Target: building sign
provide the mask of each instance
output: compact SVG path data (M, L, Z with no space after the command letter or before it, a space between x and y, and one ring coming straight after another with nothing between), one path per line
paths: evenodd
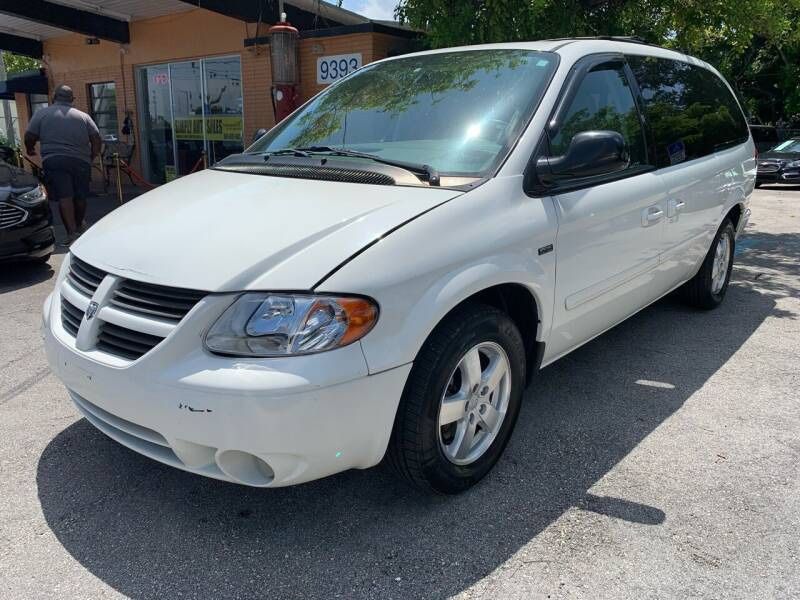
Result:
M362 66L362 56L359 52L358 54L350 54L326 56L319 57L317 60L317 84L329 84L348 75Z
M211 115L206 117L200 116L195 116L180 118L175 118L174 123L175 139L180 140L202 140L206 139L210 141L242 141L242 115Z

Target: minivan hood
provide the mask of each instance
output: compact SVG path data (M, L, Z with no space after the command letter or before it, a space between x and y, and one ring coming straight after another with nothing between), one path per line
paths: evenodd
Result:
M146 282L209 291L270 290L309 290L334 269L369 243L416 216L462 193L457 190L360 184L285 178L206 170L159 187L125 204L98 222L73 245L71 251L84 261L114 274Z

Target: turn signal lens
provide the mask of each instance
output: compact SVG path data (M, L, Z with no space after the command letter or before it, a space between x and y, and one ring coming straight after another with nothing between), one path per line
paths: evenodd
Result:
M228 355L262 357L272 357L311 354L341 347L359 340L373 328L378 318L378 307L373 301L358 297L341 297L317 295L248 293L239 297L214 324L206 336L205 345L211 352Z

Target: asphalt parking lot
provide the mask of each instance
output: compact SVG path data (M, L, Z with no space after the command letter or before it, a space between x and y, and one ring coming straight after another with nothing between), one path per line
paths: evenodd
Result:
M542 372L528 393L512 442L494 473L472 491L454 498L427 498L395 481L383 468L354 471L294 488L260 491L197 477L161 465L117 445L80 418L61 385L49 372L39 338L40 308L63 256L53 256L49 268L0 265L0 598L447 598L800 598L800 192L800 187L758 189L753 198L751 224L739 244L732 285L724 306L710 313L695 312L668 297Z

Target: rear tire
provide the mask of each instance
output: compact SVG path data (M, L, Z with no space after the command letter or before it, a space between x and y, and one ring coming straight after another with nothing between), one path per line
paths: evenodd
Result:
M453 495L466 490L485 476L498 460L509 440L518 415L525 379L525 349L521 334L511 319L503 312L491 306L476 303L463 306L444 319L431 334L416 358L400 402L386 456L387 462L399 476L425 491Z
M716 234L709 250L698 273L681 288L683 298L690 305L700 309L709 310L715 308L721 304L727 291L732 270L735 247L735 230L731 221L726 219Z

